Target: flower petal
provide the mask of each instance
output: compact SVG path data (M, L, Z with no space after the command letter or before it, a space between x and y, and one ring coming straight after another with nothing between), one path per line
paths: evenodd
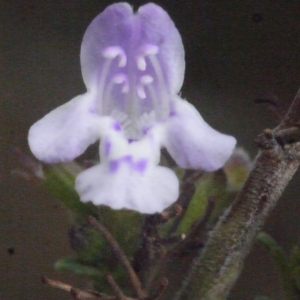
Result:
M207 171L213 171L222 167L231 155L235 147L236 141L234 137L220 133L208 125L194 107L186 101L179 99L174 102L174 113L167 122L166 127L166 138L165 145L170 154L179 166L183 168L200 169Z
M142 213L150 214L160 212L177 200L179 191L179 185L178 180L173 171L161 166L150 166L146 172L141 172L142 164L138 165L134 172L128 165L123 165L120 169L116 170L115 168L110 169L107 164L100 164L84 171L77 176L75 187L83 202L91 201L96 205L106 205L115 209L120 209L124 208L138 211Z
M141 41L145 43L157 45L159 46L158 58L168 82L171 94L177 94L180 90L183 83L185 68L184 50L181 37L173 22L167 13L160 7L152 3L149 3L140 7L138 11L141 21Z
M90 93L77 96L70 101L54 110L38 121L30 128L28 138L30 149L37 158L45 162L50 163L70 161L83 153L89 145L95 142L99 137L99 116L95 113L94 98Z
M103 51L108 48L114 46L118 46L123 47L125 43L129 40L131 34L132 18L133 12L131 6L127 3L117 3L109 6L100 14L96 17L88 27L84 35L81 47L81 52L80 56L83 79L87 88L93 88L94 85L98 85L105 62L105 58L103 55Z
M158 47L158 52L157 57L169 89L172 94L176 94L181 88L183 81L185 67L184 54L184 49L180 35L169 15L160 7L152 3L141 6L135 14L128 3L117 3L109 6L100 14L94 19L87 29L84 36L81 48L81 62L83 79L88 89L96 88L102 75L105 63L104 50L111 48L111 55L117 55L116 49L121 49L119 60L119 64L127 71L127 66L131 64L130 69L132 69L132 65L136 64L139 49L149 45ZM117 72L117 66L112 66L110 77Z

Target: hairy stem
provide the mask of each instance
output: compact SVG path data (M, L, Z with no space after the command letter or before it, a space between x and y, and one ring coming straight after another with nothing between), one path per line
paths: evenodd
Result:
M255 160L254 166L243 188L231 206L220 219L212 231L204 248L200 250L199 254L194 260L193 265L182 287L174 299L178 300L188 299L193 300L218 300L225 299L240 273L243 265L243 260L250 250L254 239L270 212L276 204L284 189L293 176L299 166L300 146L299 139L295 137L294 130L286 130L299 124L300 93L298 93L287 115L280 125L272 131L267 130L257 138L260 150ZM284 135L284 139L276 137Z

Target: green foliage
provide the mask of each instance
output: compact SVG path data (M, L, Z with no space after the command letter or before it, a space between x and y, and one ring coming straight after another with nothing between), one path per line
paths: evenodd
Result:
M217 215L222 209L223 205L225 208L228 204L228 195L226 192L226 177L222 170L214 173L206 173L196 184L196 191L182 220L180 225L178 229L178 233L186 233L195 221L196 222L204 213L207 205L207 201L208 197L212 197L217 200L217 205L215 209L214 215Z
M215 206L209 222L211 224L215 223L218 218L229 205L234 198L236 194L241 188L249 173L251 165L249 156L246 151L241 148L235 149L235 151L224 167L224 168L212 173L205 173L196 184L196 191L184 216L178 230L178 233L186 233L193 223L203 216L207 206L207 200L209 197L215 199Z
M44 183L46 187L54 197L67 207L71 211L77 214L77 216L91 215L95 215L96 207L91 204L82 203L77 193L74 188L75 179L77 174L82 170L78 164L74 163L70 163L68 164L44 165L43 168L45 178Z
M299 299L300 295L299 283L300 257L300 252L299 247L295 246L291 252L290 257L286 257L286 256L281 248L277 243L271 236L264 232L260 232L257 237L257 239L262 245L266 247L275 265L280 276L284 297L285 300L295 300Z
M54 197L64 205L69 210L72 224L69 231L70 243L75 252L73 257L62 258L54 265L58 271L70 271L80 275L88 276L93 282L94 288L102 292L109 292L106 276L107 272L112 273L114 278L126 293L128 286L125 271L113 254L111 247L99 232L92 228L88 222L88 216L93 215L111 234L121 247L127 256L131 260L135 252L140 248L141 230L144 220L144 216L136 212L125 210L114 210L104 206L97 207L89 203L81 202L77 193L74 188L75 178L82 168L75 162L67 164L61 164L44 166L44 183ZM177 233L186 233L193 224L202 217L205 212L208 198L212 197L215 201L215 208L210 217L208 224L213 225L223 211L230 203L248 174L249 168L248 161L244 159L245 153L242 149L231 158L224 168L213 173L207 173L196 182L196 191L186 212L180 222ZM172 221L160 226L160 233L167 232Z
M72 247L75 251L74 257L69 257L59 260L55 265L56 269L60 271L70 271L74 273L91 277L94 282L95 288L101 287L102 292L107 286L107 282L105 276L107 272L113 273L115 279L124 282L125 272L116 259L113 254L110 247L99 232L90 227L87 221L88 216L92 215L98 219L108 230L118 242L125 253L130 258L139 246L140 230L143 220L143 216L135 212L123 210L116 211L104 206L97 207L90 203L85 203L81 202L74 186L76 176L82 169L77 163L70 163L68 164L44 165L44 184L54 197L64 205L69 210L72 224L69 232L70 242Z
M300 249L298 246L294 246L291 252L290 257L290 267L292 276L295 282L296 287L299 295L300 295Z
M61 259L55 263L55 266L56 270L61 271L71 271L77 274L90 276L91 277L97 278L102 276L103 275L101 271L97 268L92 267L84 265L81 263L76 259L72 257L67 257Z

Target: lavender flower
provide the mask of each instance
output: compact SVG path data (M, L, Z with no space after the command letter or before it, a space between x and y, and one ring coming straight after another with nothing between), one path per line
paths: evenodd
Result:
M30 128L28 140L31 150L38 159L50 163L70 161L82 154L90 144L100 139L100 164L86 170L78 175L75 187L83 201L91 201L97 205L104 204L116 209L126 208L145 213L153 213L161 211L177 200L179 189L178 179L172 170L158 165L160 158L160 148L165 147L180 167L213 171L222 167L232 153L236 142L234 138L217 132L208 125L193 106L178 96L183 81L185 65L182 40L173 22L163 9L152 3L141 6L135 14L128 3L117 3L108 7L91 22L84 36L81 48L81 63L83 79L87 89L86 93L78 96L49 113Z

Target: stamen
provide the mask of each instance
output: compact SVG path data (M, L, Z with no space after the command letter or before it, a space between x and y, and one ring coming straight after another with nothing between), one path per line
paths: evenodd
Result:
M144 86L149 84L153 82L153 77L149 75L143 75L142 77L141 75L140 82L142 84L138 84L136 88L137 93L139 97L139 98L144 99L146 98L146 94L144 88Z
M102 53L104 57L109 59L113 59L117 57L119 57L119 62L118 66L121 67L125 67L127 62L127 58L125 53L123 49L121 47L117 46L112 46L104 49Z
M145 72L147 64L146 63L145 56L154 55L156 55L158 52L159 48L155 45L150 44L146 44L146 45L141 46L139 50L140 54L136 57L136 61L138 69Z
M144 55L138 55L136 59L137 66L139 70L144 71L146 70L146 63Z
M118 67L125 67L127 63L127 58L126 54L122 48L118 46L107 47L102 53L107 60L103 65L101 75L98 86L102 94L101 108L100 113L111 114L114 104L113 98L113 93L114 86L119 85L118 89L121 93L126 95L124 100L126 104L125 110L127 133L130 138L139 137L143 130L139 125L140 113L144 112L143 108L140 109L141 103L137 100L148 98L152 102L151 106L155 116L159 120L165 119L169 109L168 90L160 62L157 56L159 50L158 46L150 44L145 44L138 49L138 53L135 58L136 68L128 66L127 70L122 72L108 75L113 59L118 59ZM151 74L142 74L139 72L148 70ZM150 63L151 69L146 65ZM124 128L124 123L121 121Z
M149 91L151 98L153 102L154 111L157 112L157 115L161 114L160 113L159 102L159 98L152 84L148 84L147 87Z
M153 77L149 75L145 75L141 76L140 80L142 84L146 85L153 82Z
M103 102L105 98L104 97L104 86L108 73L112 60L110 59L105 61L103 66L100 78L99 77L98 90L100 91L102 98L102 100L100 97L99 101L97 101L98 106L98 110L99 114L103 114Z
M169 103L167 87L163 73L159 62L155 55L149 55L149 59L152 65L157 78L158 85L157 90L159 90L161 94L160 97L161 101L159 102L160 106L158 110L156 110L160 119L162 119L167 116L166 115L166 110L168 113L168 107L167 107Z
M158 53L159 49L159 47L155 45L151 44L146 44L142 46L141 46L139 50L140 50L141 54L145 56L154 55L156 55Z
M123 84L122 91L121 89L122 93L128 93L129 91L129 85L128 76L126 74L122 73L119 73L113 77L113 82L117 84Z
M145 75L140 78L141 85L136 86L136 90L138 97L142 99L146 98L145 90L143 86L146 85L149 90L150 95L153 102L154 109L157 113L157 118L162 119L166 117L166 113L168 110L168 93L164 75L161 68L160 62L156 56L159 52L159 48L157 45L149 44L145 44L139 48L137 58L136 56L136 61L138 69L142 71L145 71L147 67L146 56L147 56L153 68L155 75L157 85L155 89L153 85L148 85L154 81L153 77L149 75Z
M139 85L141 84L137 85L136 89L138 97L142 99L145 99L146 97L146 95L143 85Z
M112 104L111 99L111 93L114 86L114 85L119 84L119 85L122 84L123 85L121 90L123 94L124 93L128 93L129 89L129 86L128 77L126 74L122 73L117 73L110 81L104 91L103 96L102 102L108 104L106 105L107 111L104 111L104 113L110 113L108 106Z
M109 71L112 62L117 56L119 59L118 67L123 67L127 64L127 59L126 55L124 51L121 47L116 46L112 46L104 49L102 53L103 57L107 59L104 63L103 65L101 74L98 83L98 89L100 93L100 98L102 95L102 100L101 98L98 102L98 112L103 115L103 104L106 99L105 98L107 91L105 94L105 90L104 88Z

